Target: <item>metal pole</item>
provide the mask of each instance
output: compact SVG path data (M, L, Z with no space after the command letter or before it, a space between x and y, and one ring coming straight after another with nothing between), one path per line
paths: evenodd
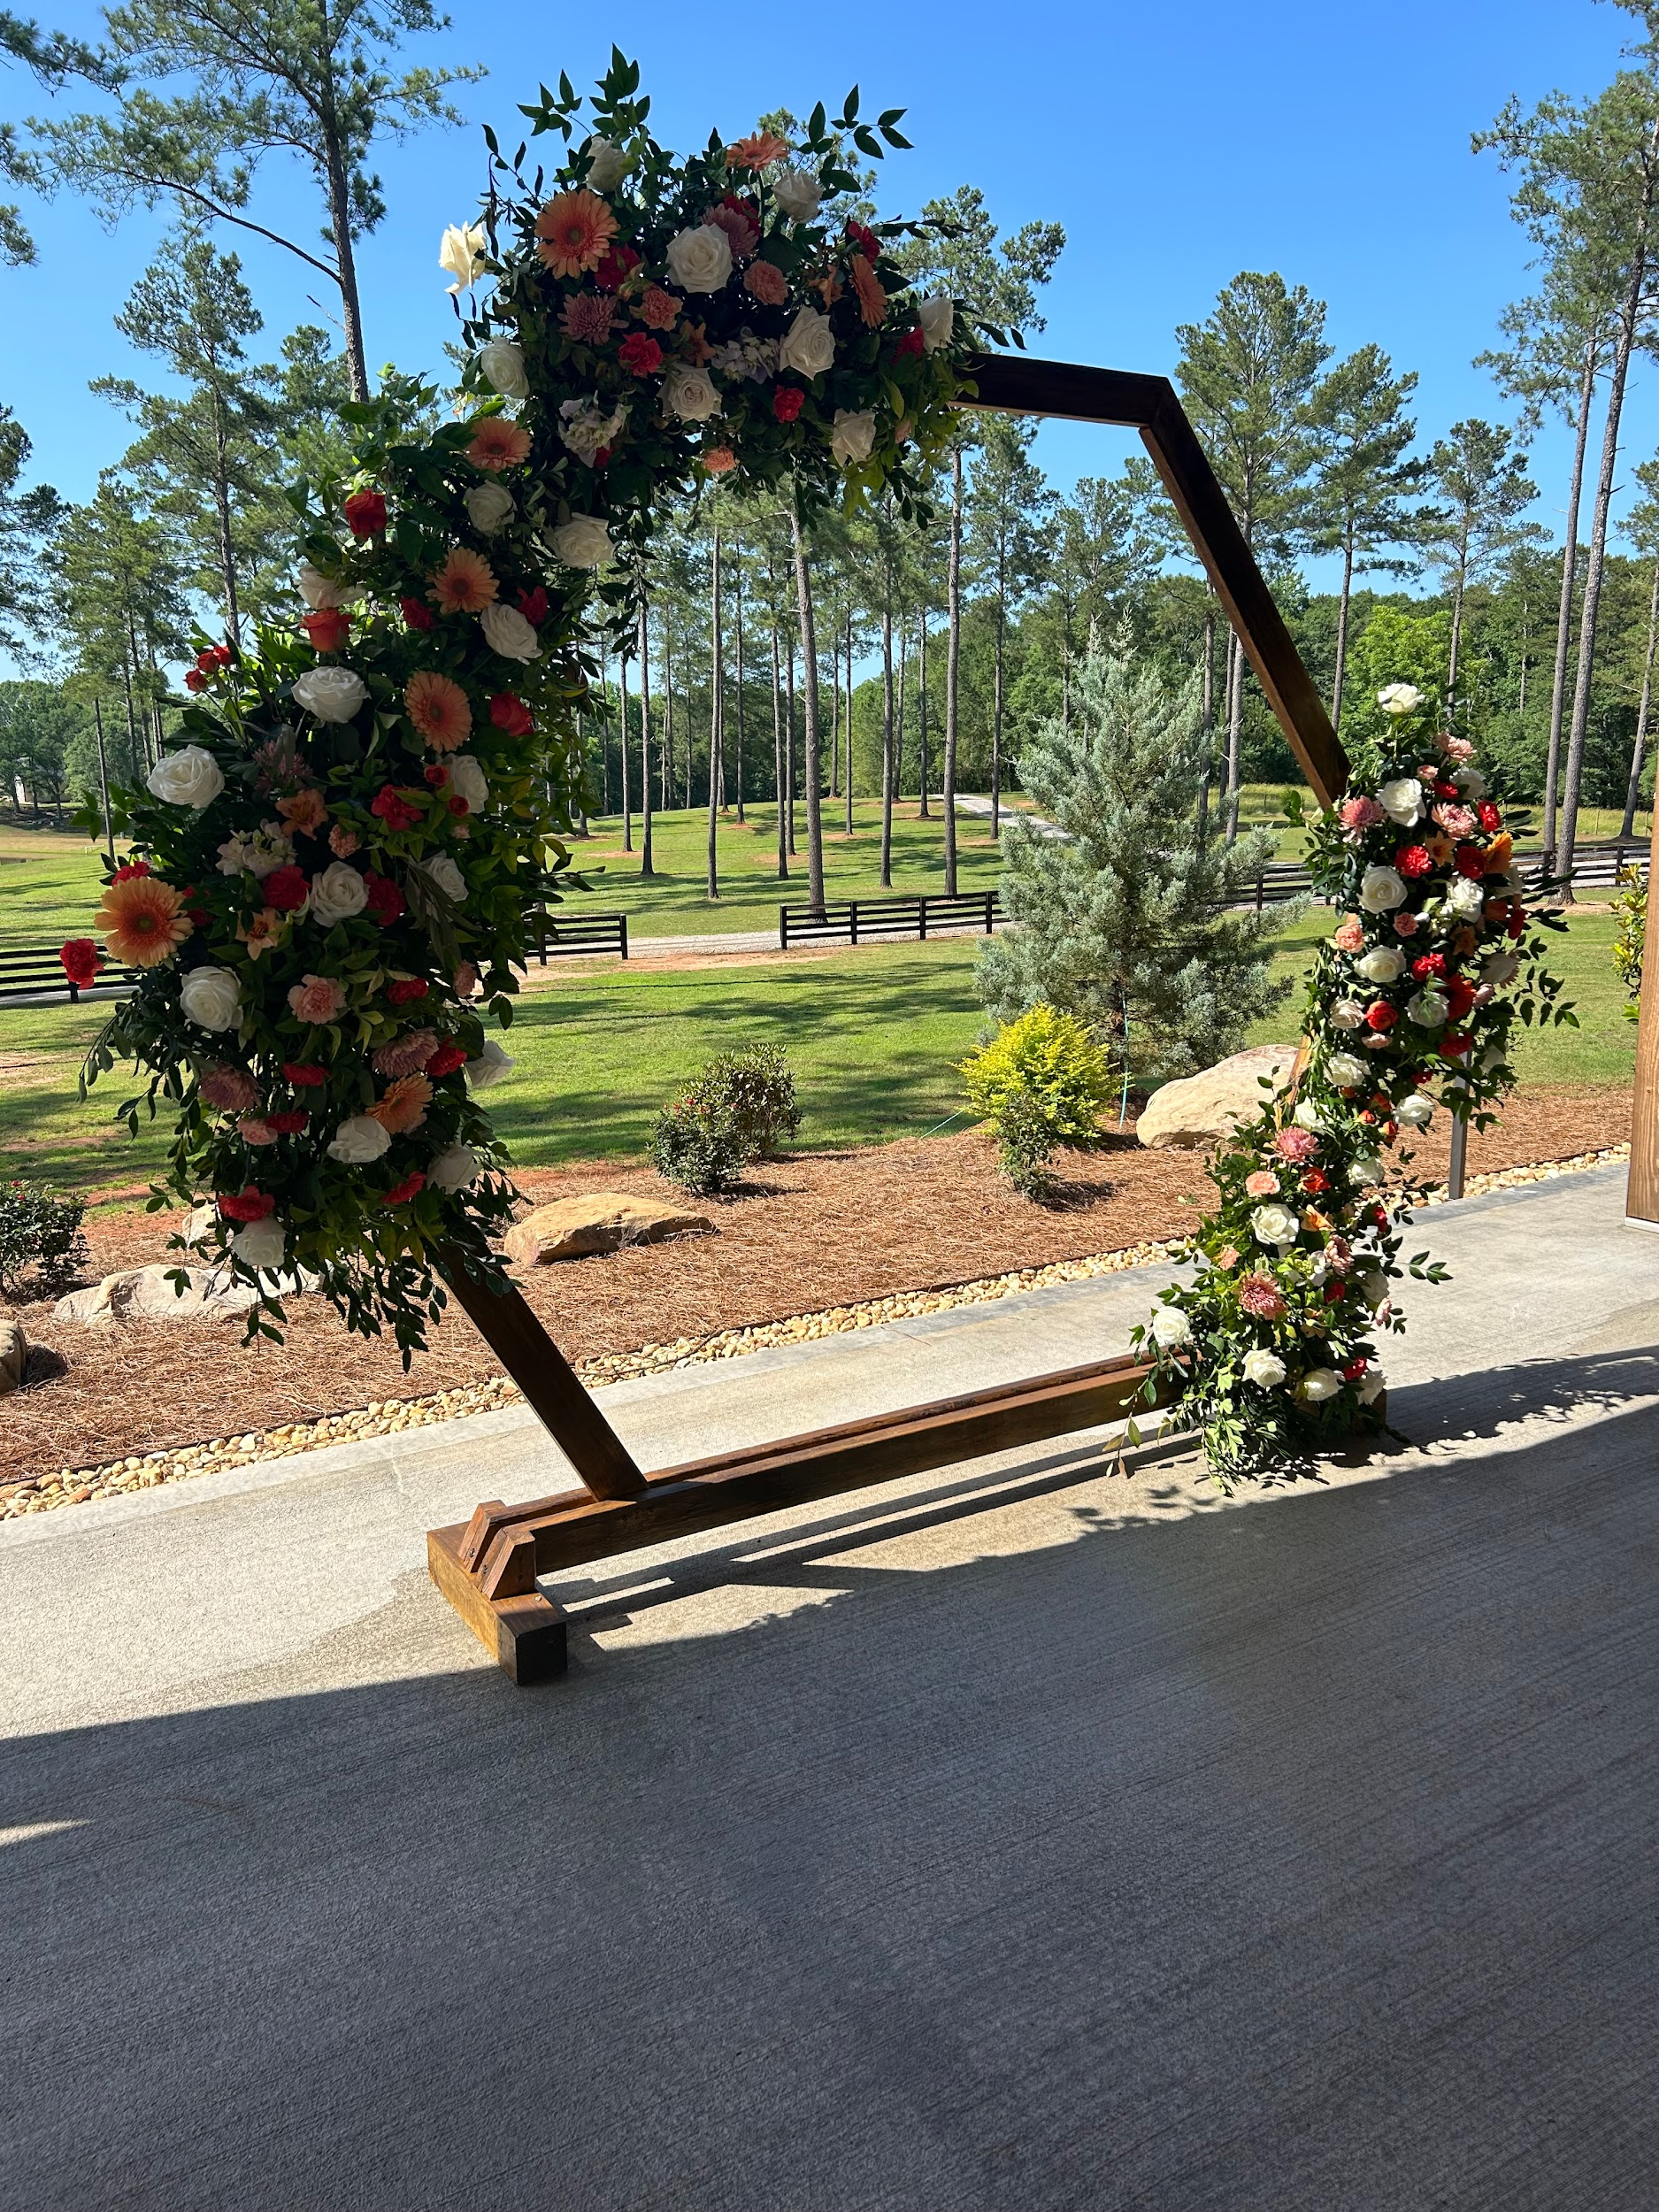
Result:
M1466 1156L1469 1126L1466 1117L1454 1111L1450 1138L1450 1154L1448 1181L1448 1197L1453 1201L1461 1200L1464 1194ZM1461 1094L1465 1087L1460 1081L1448 1088ZM1448 1095L1448 1110L1453 1110L1453 1099Z

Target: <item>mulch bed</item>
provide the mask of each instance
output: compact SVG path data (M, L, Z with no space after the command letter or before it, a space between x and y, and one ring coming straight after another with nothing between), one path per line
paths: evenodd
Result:
M560 1347L574 1359L709 1334L899 1291L930 1288L1180 1234L1210 1190L1201 1154L1144 1151L1128 1136L1063 1161L1058 1203L1039 1208L1016 1194L997 1173L989 1140L973 1132L924 1141L795 1156L757 1167L749 1182L726 1199L700 1202L718 1232L530 1271L526 1293ZM79 1467L476 1383L501 1371L480 1338L455 1307L406 1374L393 1347L352 1336L321 1300L293 1301L286 1344L242 1347L239 1324L137 1322L100 1331L55 1322L45 1302L17 1309L34 1348L29 1388L0 1400L0 1480ZM1470 1141L1470 1171L1489 1171L1618 1144L1630 1136L1628 1091L1564 1090L1522 1094L1499 1129ZM164 1258L169 1217L108 1213L89 1223L90 1276ZM616 1187L682 1199L645 1166L526 1171L520 1186L536 1203L578 1191ZM1414 1174L1443 1175L1447 1141L1443 1130L1419 1145Z

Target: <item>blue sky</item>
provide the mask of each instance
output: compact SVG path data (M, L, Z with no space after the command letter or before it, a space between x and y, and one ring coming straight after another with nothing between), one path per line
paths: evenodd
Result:
M379 160L390 212L361 253L370 359L435 366L451 323L435 251L441 227L468 213L484 173L477 125L494 119L505 138L540 77L592 81L614 39L641 61L659 137L684 149L717 125L730 136L776 104L801 111L860 82L866 109L903 104L917 150L887 157L883 210L900 214L966 180L979 183L1005 228L1038 216L1063 220L1071 240L1044 303L1049 326L1032 350L1133 370L1170 371L1178 322L1203 318L1218 288L1241 268L1276 268L1329 303L1328 336L1340 350L1373 339L1419 374L1418 423L1428 440L1463 413L1501 414L1502 403L1471 357L1494 342L1502 307L1528 288L1526 240L1509 218L1502 174L1468 144L1509 96L1598 89L1613 73L1631 19L1598 0L1400 0L1382 13L1327 0L1176 0L1156 11L1110 0L1044 9L852 10L833 25L825 11L764 7L728 15L659 4L616 9L591 33L554 10L502 10L462 0L447 35L420 42L419 58L484 63L489 77L456 95L470 127L387 146ZM31 208L40 265L0 275L7 311L0 389L35 441L35 473L82 497L126 442L124 421L85 387L106 372L150 375L111 322L165 223L140 212L108 233L81 204ZM311 273L278 250L244 238L239 247L266 319L270 349L294 321L317 319ZM1040 455L1056 482L1113 467L1135 442L1125 434L1056 426L1044 433ZM1535 449L1540 519L1556 527L1566 465L1563 434L1552 426ZM1645 369L1625 416L1631 463L1652 452L1659 419ZM278 221L310 223L308 187L273 167L263 189ZM0 81L7 114L39 110L45 96L15 71ZM95 37L98 12L76 1L44 19Z

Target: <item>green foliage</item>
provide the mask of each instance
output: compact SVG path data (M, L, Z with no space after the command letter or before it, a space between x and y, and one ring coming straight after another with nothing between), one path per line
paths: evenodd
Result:
M1029 1195L1040 1195L1048 1181L1047 1167L1057 1148L1091 1144L1098 1133L1098 1116L1112 1088L1110 1058L1082 1020L1041 1002L1001 1030L960 1064L968 1097L997 1137L1001 1166L1012 1182Z
M32 1268L36 1279L34 1295L43 1297L55 1295L78 1275L87 1264L87 1248L81 1228L86 1202L80 1197L56 1194L43 1186L15 1179L0 1184L0 1294L15 1297L21 1290L24 1278Z
M1377 606L1354 644L1349 665L1348 707L1343 726L1379 733L1385 721L1375 703L1379 691L1394 682L1409 682L1424 694L1428 718L1436 720L1442 711L1449 670L1451 614L1442 608L1419 611L1384 603Z
M763 1042L717 1056L659 1117L650 1141L652 1162L664 1177L703 1195L727 1190L749 1161L772 1156L782 1141L797 1133L802 1119L793 1075L781 1048Z
M1626 1010L1631 1019L1639 1018L1649 890L1640 871L1629 866L1619 872L1619 891L1611 903L1617 924L1617 934L1613 948L1613 961L1617 973L1632 997Z

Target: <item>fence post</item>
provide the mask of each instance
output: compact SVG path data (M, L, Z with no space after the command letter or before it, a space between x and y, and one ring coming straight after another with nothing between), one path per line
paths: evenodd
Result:
M788 949L788 909L781 904L779 909L780 949L786 952Z
M1264 874L1259 872L1256 880L1256 911L1259 917L1263 911L1264 888Z
M849 901L850 931L850 943L855 946L858 943L858 905L856 900Z
M623 913L618 918L620 934L620 956L626 962L629 956L628 933L628 921L626 914Z
M918 899L919 927L919 941L926 941L927 936L927 895L921 895Z

